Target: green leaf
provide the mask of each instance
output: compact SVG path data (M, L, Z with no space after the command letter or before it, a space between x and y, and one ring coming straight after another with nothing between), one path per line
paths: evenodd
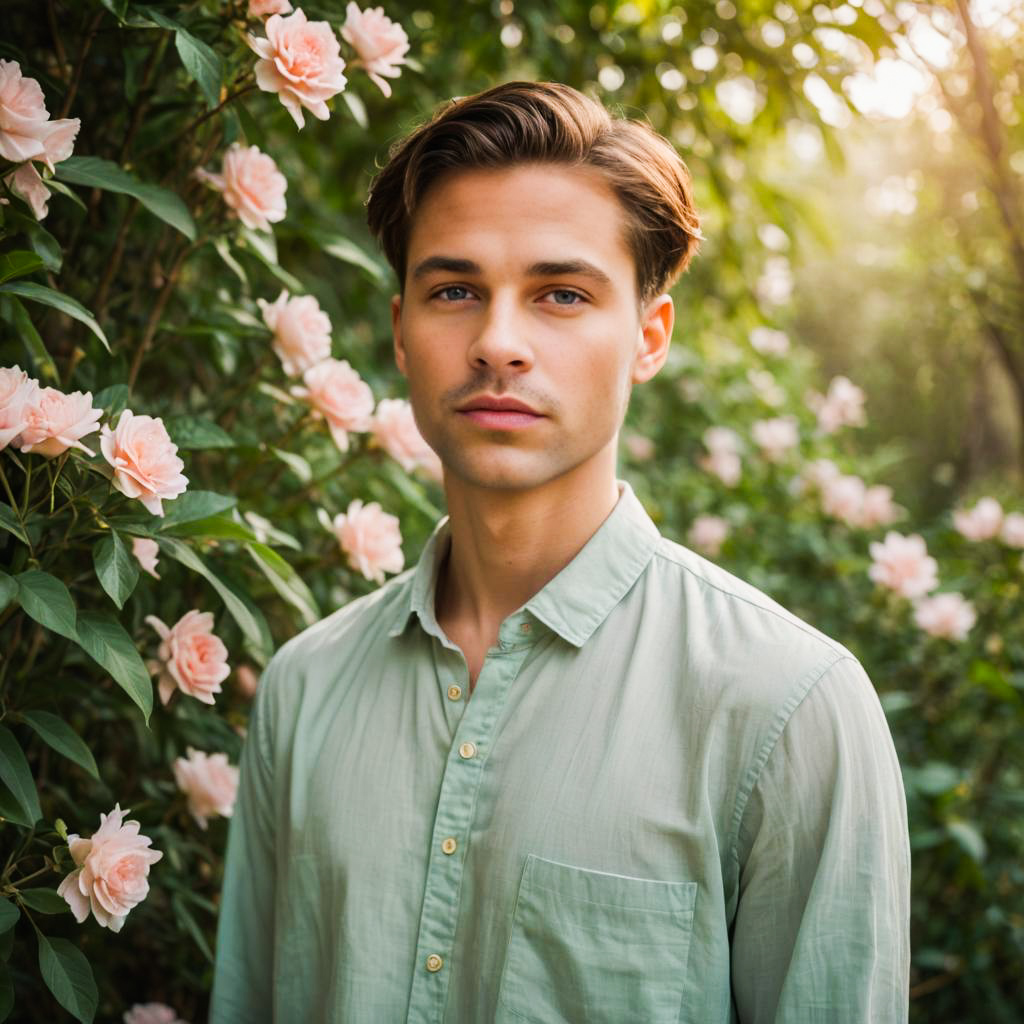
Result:
M78 617L78 643L92 658L105 668L142 711L147 725L152 710L153 688L149 674L131 637L116 619L98 612L82 611Z
M357 124L363 129L367 129L369 124L366 107L361 98L350 89L343 92L342 97Z
M289 467L302 484L307 484L313 479L313 471L307 459L298 454L271 446L271 452Z
M23 529L20 521L14 510L7 504L0 502L0 529L6 530L12 534L23 543L28 544L28 539Z
M14 926L20 917L20 911L16 905L6 898L0 896L0 933L4 933Z
M0 283L34 273L44 268L43 260L34 252L23 250L15 250L0 254Z
M174 527L180 524L216 515L233 507L238 503L235 496L221 494L214 492L195 490L197 491L187 491L174 500L169 510L159 523L161 532L169 531Z
M70 941L58 938L50 939L37 932L39 947L39 968L44 981L60 1005L83 1024L91 1024L96 1011L98 1000L98 991L89 962L81 951Z
M93 402L94 407L102 408L111 416L117 416L126 408L130 400L131 394L130 388L125 384L115 384L102 389L94 395Z
M5 727L0 724L0 778L8 788L23 813L23 823L31 826L42 817L35 784L25 755L13 734Z
M90 156L73 156L57 165L57 175L63 180L76 184L98 188L111 192L132 196L158 218L178 230L191 241L196 240L196 226L191 214L180 196L166 188L144 183L112 161Z
M983 836L975 825L966 821L951 821L946 824L946 829L949 834L973 860L979 863L983 862L987 853L987 845Z
M109 353L110 347L107 338L91 313L77 301L51 288L31 282L16 281L0 285L0 292L13 295L54 308L83 323L93 332Z
M138 7L138 11L155 25L175 32L176 48L184 66L190 75L198 84L211 110L219 104L222 74L222 66L220 58L209 46L194 36L178 23L161 12L150 7Z
M65 184L55 178L48 178L45 185L50 189L70 199L83 213L87 213L87 207L80 197L70 188Z
M175 43L181 61L191 77L198 83L210 109L215 108L220 101L221 86L223 74L222 62L218 54L210 47L183 28L179 27L176 33Z
M181 450L198 450L228 448L236 446L232 437L212 420L197 416L181 415L164 419L165 426L172 439Z
M357 266L367 271L374 280L379 281L385 280L388 273L387 269L349 239L341 235L315 231L311 235L323 252L349 264Z
M16 581L6 573L0 571L0 611L5 610L12 600L14 600L18 592L18 587Z
M76 640L76 613L73 601L65 585L58 578L39 570L28 570L15 577L18 587L19 602L26 613L43 626L69 639Z
M292 566L280 555L265 544L256 542L245 545L258 566L281 597L296 608L306 625L313 625L322 617L320 610L313 594Z
M31 247L41 260L45 268L56 273L61 269L63 256L60 244L54 236L37 224L32 224L28 230L28 239Z
M32 909L44 914L58 914L68 912L70 907L63 897L59 895L57 891L51 888L32 888L19 891L18 895L22 902Z
M236 540L246 542L255 541L259 539L251 528L242 524L227 516L217 515L181 524L168 531L177 537L196 537L200 538Z
M59 375L55 364L25 308L19 300L13 296L3 296L0 300L0 315L14 326L15 333L19 335L40 376L47 378L54 384L59 383Z
M66 722L55 714L40 710L31 710L20 713L23 719L48 746L79 765L95 778L100 779L97 766L92 753L86 744Z
M160 537L159 544L169 555L208 580L222 598L228 611L235 620L256 656L266 662L272 653L273 645L266 622L262 614L252 603L211 570L193 550L183 542L167 537Z
M111 531L110 535L100 540L93 548L93 556L96 573L102 587L118 608L123 608L124 603L133 591L139 579L139 563L130 553L116 531Z
M14 1005L14 992L13 981L9 969L5 963L0 963L0 1022L7 1020Z

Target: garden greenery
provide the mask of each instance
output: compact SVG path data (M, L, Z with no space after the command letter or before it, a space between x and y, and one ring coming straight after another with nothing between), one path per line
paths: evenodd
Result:
M0 990L0 1019L53 1020L56 1003L77 1020L202 1021L208 998L223 854L250 698L276 645L413 562L444 506L438 459L420 438L391 361L387 301L395 285L369 240L361 214L369 181L391 142L443 100L513 77L560 80L647 117L679 147L694 175L708 243L676 294L681 314L667 370L636 393L623 437L622 468L665 533L718 560L854 650L877 685L904 765L914 856L912 1013L917 1020L1020 1019L1019 965L1024 949L1021 725L1024 720L1024 637L1020 616L1024 516L989 499L929 523L914 523L878 478L886 453L858 453L856 435L869 413L855 381L818 382L812 358L784 332L793 226L816 216L772 169L780 138L803 132L838 160L840 148L821 88L845 108L840 86L851 60L822 24L870 58L892 42L882 4L840 5L573 4L487 3L471 0L450 10L251 0L50 2L6 4L0 52Z

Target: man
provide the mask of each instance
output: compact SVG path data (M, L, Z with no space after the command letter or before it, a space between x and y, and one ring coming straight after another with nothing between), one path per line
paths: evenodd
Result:
M416 567L286 643L265 673L246 746L227 862L213 1001L213 1022L571 1022L575 1024L765 1022L899 1022L906 1014L909 855L900 770L875 692L852 655L756 591L660 535L628 487L615 481L616 442L632 385L653 377L664 364L674 322L668 288L692 255L699 233L687 171L670 146L644 125L611 118L600 106L564 86L514 83L453 103L401 144L373 186L368 218L401 282L392 306L395 350L422 434L442 459L448 512Z

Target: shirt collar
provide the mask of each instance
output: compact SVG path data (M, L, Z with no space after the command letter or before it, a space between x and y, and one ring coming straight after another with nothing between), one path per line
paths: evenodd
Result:
M660 538L658 531L627 482L619 481L620 497L610 514L573 560L522 607L568 642L578 647L582 646L634 584L649 563ZM426 631L440 638L444 637L434 615L434 597L439 569L450 543L450 528L447 515L438 524L428 541L406 589L390 633L393 638L406 629L410 617L415 613Z

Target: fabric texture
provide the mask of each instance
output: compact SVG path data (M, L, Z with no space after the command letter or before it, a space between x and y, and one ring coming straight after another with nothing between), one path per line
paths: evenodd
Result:
M910 849L900 768L875 690L851 653L726 572L660 535L627 484L615 508L574 560L500 627L499 643L489 651L471 697L466 660L438 626L432 605L437 572L450 540L446 520L440 523L417 566L306 630L280 648L263 676L242 758L240 788L229 836L211 1016L213 1024L320 1022L327 1024L521 1024L726 1024L898 1024L907 1018Z

